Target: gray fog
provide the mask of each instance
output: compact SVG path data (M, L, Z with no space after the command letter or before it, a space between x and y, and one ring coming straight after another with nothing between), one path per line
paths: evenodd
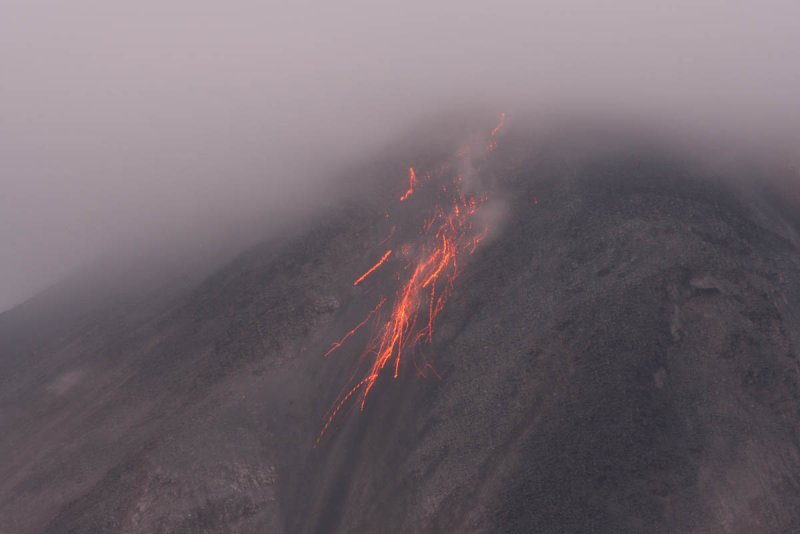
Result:
M472 1L310 2L175 0L72 1L6 0L0 4L0 311L19 303L78 268L114 250L167 250L218 245L243 239L249 225L268 227L303 213L322 200L336 169L369 154L420 120L444 110L477 107L497 111L525 110L624 117L707 136L778 146L787 154L797 154L800 117L800 3L788 0L675 0L668 2L633 0Z

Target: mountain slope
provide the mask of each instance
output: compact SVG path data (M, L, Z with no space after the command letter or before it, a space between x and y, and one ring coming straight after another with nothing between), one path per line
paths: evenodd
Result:
M407 357L397 379L381 375L361 412L356 401L346 404L315 448L326 414L348 382L368 333L361 332L328 358L322 354L395 287L389 270L354 288L353 280L374 262L389 225L385 210L405 188L392 165L367 193L324 215L310 228L253 249L199 285L138 303L117 316L95 311L92 320L36 340L45 325L14 310L0 316L0 364L11 370L1 383L0 531L29 532L789 532L800 530L800 396L797 354L800 288L798 240L792 217L759 188L735 185L673 155L631 147L576 156L563 146L536 149L510 134L477 172L503 208L488 237L465 261L429 344L419 349L436 370L421 377ZM417 192L410 206L395 210L403 223L420 225L433 200Z

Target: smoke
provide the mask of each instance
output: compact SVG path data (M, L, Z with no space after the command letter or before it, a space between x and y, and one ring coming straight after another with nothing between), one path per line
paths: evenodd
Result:
M389 7L379 2L224 2L169 0L51 2L10 0L0 16L0 264L0 309L9 307L75 269L112 250L147 250L156 255L177 250L214 250L253 239L303 216L330 198L331 182L346 162L365 157L426 116L459 109L517 112L525 109L551 115L617 117L714 138L796 152L800 119L800 75L794 65L800 46L800 8L795 1L766 2L679 0L667 2L565 0L514 2L399 2Z

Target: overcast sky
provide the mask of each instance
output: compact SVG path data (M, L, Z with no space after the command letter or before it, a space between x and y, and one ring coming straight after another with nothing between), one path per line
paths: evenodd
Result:
M7 309L118 243L138 243L183 230L214 240L255 213L286 215L328 174L331 165L364 154L421 116L449 107L476 104L501 109L530 106L547 110L594 109L657 120L685 121L687 127L741 130L757 138L773 131L793 132L800 120L800 2L785 0L682 0L422 1L342 1L76 0L70 1L4 0L0 6L0 309Z

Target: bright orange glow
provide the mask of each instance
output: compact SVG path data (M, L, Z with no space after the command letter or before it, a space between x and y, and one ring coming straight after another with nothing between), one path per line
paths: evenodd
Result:
M364 382L361 404L362 409L382 370L392 361L393 376L397 378L404 351L411 349L422 339L431 340L435 319L443 309L452 290L454 282L459 273L458 258L471 247L474 240L470 218L478 207L474 197L458 194L449 200L453 203L449 213L439 210L431 227L432 234L430 242L421 246L421 255L409 277L397 292L391 313L376 337L375 357ZM420 326L420 312L427 313Z
M374 272L382 265L387 261L392 252L392 249L386 251L379 261L357 279L353 284L353 286L357 286L362 282Z
M485 194L469 194L464 192L466 179L451 170L472 165L475 159L470 155L481 147L468 147L459 149L455 156L457 164L431 175L421 187L429 188L433 201L432 207L423 221L416 240L398 246L397 263L403 265L392 275L397 284L388 312L381 307L388 301L384 296L362 322L331 346L325 356L341 347L344 342L372 320L374 332L365 345L352 378L329 413L314 446L318 445L336 417L351 398L360 392L360 409L364 409L368 397L388 365L394 378L398 378L404 357L409 356L419 375L424 376L427 368L441 381L441 376L428 361L421 369L415 361L415 355L421 344L430 344L433 340L435 322L444 309L467 257L474 252L488 233L488 228L478 223L475 215L488 198ZM485 156L497 146L496 137L506 121L503 113L498 124L489 133L487 141L481 151ZM386 262L392 252L388 250L379 261L354 283L356 286ZM399 199L403 201L413 193L417 183L414 169L409 167L409 188ZM394 225L381 245L395 234Z
M417 182L416 177L415 171L413 167L409 167L409 185L407 190L399 199L401 202L406 200L414 191Z

